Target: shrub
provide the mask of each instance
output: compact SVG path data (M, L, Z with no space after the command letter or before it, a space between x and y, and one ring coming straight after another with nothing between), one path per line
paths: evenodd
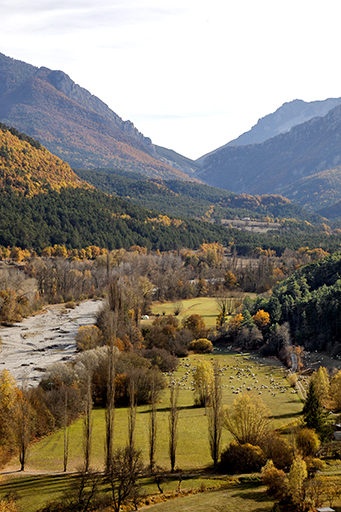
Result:
M303 457L306 457L315 455L320 445L319 437L313 429L305 428L300 429L296 435L296 444L299 451Z
M287 495L288 487L288 480L283 470L280 470L276 468L271 460L268 460L267 464L262 469L262 481L267 487L268 493L274 495L282 499Z
M263 450L265 455L268 460L272 460L276 468L284 470L289 468L293 461L294 456L293 454L294 452L293 447L287 439L273 431L270 431L261 442L260 445Z
M150 360L153 366L156 366L163 372L175 371L178 365L178 359L170 354L167 350L154 347L154 348L144 350L143 355L145 358Z
M93 325L88 325L84 326L80 326L76 335L75 340L77 345L77 349L81 351L88 350L95 348L100 344L101 334L100 330L97 326Z
M296 373L292 373L294 374L289 374L287 377L288 382L291 387L295 387L297 383L297 377Z
M194 340L189 344L188 349L196 353L205 353L212 352L213 350L213 346L212 342L205 338L201 338L197 340Z
M261 467L265 464L266 459L264 453L260 447L249 444L249 443L241 445L233 441L232 441L228 447L221 453L220 470L230 474L238 473L237 474L249 472L260 471Z
M197 339L201 338L205 338L207 335L208 330L203 319L200 315L196 314L193 314L189 316L189 317L185 319L183 323L184 327L185 328L189 330L193 333L193 337Z

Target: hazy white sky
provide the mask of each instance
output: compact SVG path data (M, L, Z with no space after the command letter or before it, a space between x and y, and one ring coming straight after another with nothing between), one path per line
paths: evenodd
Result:
M77 83L101 99L124 120L128 119L156 144L169 148L194 159L230 141L249 129L262 117L274 111L284 103L297 98L312 101L341 96L340 37L341 0L131 0L0 0L0 53L32 64L64 71Z

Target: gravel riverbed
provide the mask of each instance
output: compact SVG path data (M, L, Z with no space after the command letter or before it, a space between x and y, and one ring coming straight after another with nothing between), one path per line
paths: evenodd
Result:
M0 335L2 342L0 349L0 371L7 369L16 380L19 385L24 382L29 386L37 385L42 375L50 365L56 362L70 360L75 357L76 350L75 337L80 326L94 324L95 316L102 304L102 300L89 300L81 303L73 309L67 309L64 304L46 306L43 311L9 327L0 327Z

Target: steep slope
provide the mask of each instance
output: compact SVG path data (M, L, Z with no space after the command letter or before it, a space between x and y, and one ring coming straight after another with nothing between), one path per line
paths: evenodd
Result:
M57 191L64 187L77 188L75 187L90 188L92 187L80 179L72 170L69 165L50 153L38 142L24 134L18 132L14 129L0 123L0 188L13 191L22 195L31 197L42 192Z
M115 166L130 170L136 170L146 175L188 180L188 176L159 158L151 140L140 133L130 121L124 121L100 100L76 84L63 71L52 71L46 68L39 69L12 59L0 54L0 121L30 135L40 140L45 147L74 167L90 168L95 166L110 167Z
M284 189L298 180L336 166L341 162L341 106L337 106L324 117L316 117L300 125L294 127L287 133L276 136L260 144L226 147L209 156L205 160L201 171L196 174L209 184L231 190L237 193L262 194L276 193L282 194Z
M328 208L332 207L336 202L341 201L341 166L337 166L337 167L319 172L303 178L284 188L282 192L285 196L311 211L319 212L322 208L326 212ZM324 216L329 218L329 215L322 215Z
M333 98L320 101L306 102L302 100L295 100L285 103L273 113L269 114L258 120L257 124L248 131L221 147L199 158L197 162L202 163L206 157L213 154L226 147L261 143L268 139L289 131L292 127L303 123L315 117L323 117L332 109L336 106L341 104L341 98Z

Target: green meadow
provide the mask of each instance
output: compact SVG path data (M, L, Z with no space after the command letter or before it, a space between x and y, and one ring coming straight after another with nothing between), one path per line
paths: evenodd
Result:
M223 403L230 406L238 395L248 389L256 395L261 397L272 412L274 429L298 420L302 409L302 403L298 393L293 393L285 377L286 373L285 369L274 361L264 360L253 355L215 350L213 355L195 355L182 359L176 373L165 377L176 381L179 388L179 410L177 461L176 465L179 469L192 472L209 466L211 462L208 440L208 421L204 408L194 406L194 394L192 390L193 370L199 360L218 360L222 369ZM63 449L64 431L59 431L30 446L26 471L50 472L63 471ZM156 458L157 464L169 470L168 447L168 417L169 393L167 388L163 393L158 405L157 420L157 445ZM104 460L105 414L104 409L93 409L93 425L91 465L96 469L102 469ZM81 418L70 427L70 441L68 470L73 471L81 465L83 456L83 422ZM136 428L135 433L136 447L141 450L144 461L148 463L148 446L149 406L137 406ZM116 408L115 413L115 447L124 446L127 440L127 426L128 416L126 408ZM230 440L228 433L223 431L223 446ZM16 461L12 461L11 468L15 469Z
M201 315L207 327L212 329L216 324L216 319L219 313L219 309L215 298L211 297L200 297L193 299L189 299L172 303L166 303L154 304L152 307L152 311L153 315L164 315L175 314L176 309L180 304L181 308L180 312L177 317L181 323L186 318L193 314L197 314Z
M222 369L223 403L230 406L240 393L250 388L255 395L260 396L271 410L274 428L280 428L299 419L302 409L302 403L298 393L293 393L286 379L286 370L274 360L264 360L251 354L242 354L227 350L215 349L212 355L192 355L181 360L177 371L170 375L166 374L166 379L175 380L179 388L179 400L178 443L176 461L176 469L184 473L182 488L206 486L213 487L210 478L206 482L204 474L210 472L211 460L208 439L208 419L203 408L194 406L194 394L192 390L193 370L200 360L218 361ZM17 496L19 505L25 504L24 511L34 512L48 501L61 495L75 477L71 474L63 474L63 453L64 431L59 431L31 445L24 473L20 473L18 460L14 459L2 474L0 482L0 498L12 493ZM207 510L207 504L216 499L217 503L227 501L250 512L258 510L266 511L271 509L271 500L260 490L259 486L242 497L244 491L230 489L215 491L155 505L156 510L164 511L173 510ZM157 439L156 464L170 471L168 452L168 421L169 391L166 387L158 404L157 421ZM105 413L104 409L93 409L93 423L91 465L93 469L102 470L104 461ZM68 473L74 472L81 466L83 459L83 422L81 418L70 427L70 439ZM149 405L137 407L135 438L136 447L141 450L144 462L148 464L148 447ZM116 408L115 413L115 447L125 446L127 439L127 428L128 416L126 408ZM145 480L144 485L145 493L158 493L155 483ZM171 491L176 489L178 477L174 476L165 487L165 491ZM231 439L227 432L223 431L222 446L226 445ZM257 508L258 499L262 501L262 508Z

